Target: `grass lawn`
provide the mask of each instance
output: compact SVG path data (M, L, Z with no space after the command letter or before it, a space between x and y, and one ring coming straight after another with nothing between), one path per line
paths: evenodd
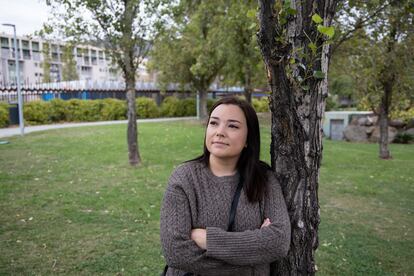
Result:
M202 148L203 128L198 122L170 122L166 123L143 123L139 125L139 140L143 164L139 169L132 168L127 164L126 135L126 125L89 127L55 130L30 134L24 137L9 138L10 144L0 146L0 275L159 275L164 265L159 239L159 210L162 197L169 175L176 165L201 153ZM317 264L321 275L413 275L414 237L414 145L392 145L391 149L394 159L386 161L377 159L378 145L325 141L319 192L321 209L320 244L317 254ZM262 127L263 139L262 158L267 161L270 136L268 127Z

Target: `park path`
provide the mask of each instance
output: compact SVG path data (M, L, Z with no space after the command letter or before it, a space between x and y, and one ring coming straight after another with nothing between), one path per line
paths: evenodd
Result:
M119 120L115 121L106 121L92 122L72 123L56 124L33 126L28 126L24 128L24 133L26 134L34 132L55 129L75 127L92 126L106 125L117 124L127 124L127 120ZM165 118L143 119L137 119L138 125L139 123L156 122L163 122L185 120L196 120L198 117L176 117L172 118ZM17 125L16 127L4 128L0 128L0 138L9 137L13 136L20 135L20 129Z

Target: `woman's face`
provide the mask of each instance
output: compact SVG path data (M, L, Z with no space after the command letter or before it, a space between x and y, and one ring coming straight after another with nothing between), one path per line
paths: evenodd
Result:
M206 131L206 146L208 150L213 157L224 159L229 159L238 158L246 144L248 130L245 116L241 108L236 105L228 104L221 104L215 108L211 114Z

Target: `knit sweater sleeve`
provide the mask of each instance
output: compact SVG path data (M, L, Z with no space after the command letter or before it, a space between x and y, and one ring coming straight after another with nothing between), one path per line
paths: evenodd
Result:
M191 239L192 219L189 201L183 183L187 180L181 176L176 171L170 178L167 190L164 195L161 211L160 224L160 229L162 248L166 261L169 266L183 271L197 273L203 272L203 275L235 275L236 272L243 267L229 264L222 260L218 260L212 257L206 256L206 251L198 247L196 243Z
M264 217L270 219L271 225L260 229L248 230L241 232L228 232L216 227L207 227L207 256L219 259L231 264L238 265L252 265L272 262L287 255L290 243L290 238L291 232L289 219L285 202L278 182L272 173L269 173L269 187L264 199Z

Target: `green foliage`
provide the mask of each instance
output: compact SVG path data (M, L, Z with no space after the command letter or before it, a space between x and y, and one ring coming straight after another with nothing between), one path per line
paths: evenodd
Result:
M180 116L181 111L180 108L180 100L175 97L169 96L171 97L166 97L163 101L161 105L161 114L166 117L176 117Z
M103 99L102 102L102 108L100 112L101 114L101 120L105 121L108 120L122 120L126 119L127 108L126 103L125 101L116 99L109 98L107 99Z
M395 143L408 144L414 142L414 136L408 133L398 133L395 138L393 142Z
M263 97L259 99L253 98L252 100L252 104L256 112L268 112L270 111L269 106L269 102L268 97Z
M71 43L67 43L64 47L62 57L62 80L65 81L70 81L79 79L76 66L76 62L74 57L73 55L74 45Z
M413 119L414 117L414 107L411 107L411 108L400 110L395 110L392 112L390 117L393 119L401 119L406 122Z
M51 103L42 101L38 100L40 101L34 101L26 103L23 106L23 112L25 123L29 125L33 125L46 124L50 122L50 104Z
M333 96L335 95L330 95L326 98L326 102L325 111L329 111L336 110L338 107L338 105L336 101L336 97Z
M48 83L52 81L50 72L51 66L50 48L50 44L46 42L45 42L43 43L42 44L43 49L42 47L43 60L42 64L43 70L43 83Z
M1 102L0 103L0 128L5 127L9 124L9 108L8 104Z
M67 102L61 99L53 99L49 102L50 104L50 113L49 111L50 120L53 122L62 122L67 120L67 118L66 116L68 111L67 110Z
M225 63L225 54L223 40L224 34L221 27L223 16L223 3L204 1L198 1L190 4L185 1L179 2L178 6L171 10L170 16L171 24L166 25L155 41L150 54L151 58L150 68L157 71L159 75L158 80L164 88L169 83L178 83L182 87L187 86L196 91L205 95L208 88L218 75ZM161 112L172 114L177 114L177 111L171 110ZM200 105L200 111L204 111L205 107Z
M161 112L162 116L169 117L195 116L196 114L196 100L193 98L178 99L178 98L170 96L171 97L166 97L163 101L161 105Z
M157 105L154 99L146 97L140 97L136 99L136 105L137 117L140 118L155 118L159 116L159 110Z
M196 116L197 111L196 108L196 100L193 98L186 98L181 100L180 101L181 108L182 110L182 115L180 116Z
M210 112L213 105L217 100L218 99L208 99L207 102L207 108L208 112Z

